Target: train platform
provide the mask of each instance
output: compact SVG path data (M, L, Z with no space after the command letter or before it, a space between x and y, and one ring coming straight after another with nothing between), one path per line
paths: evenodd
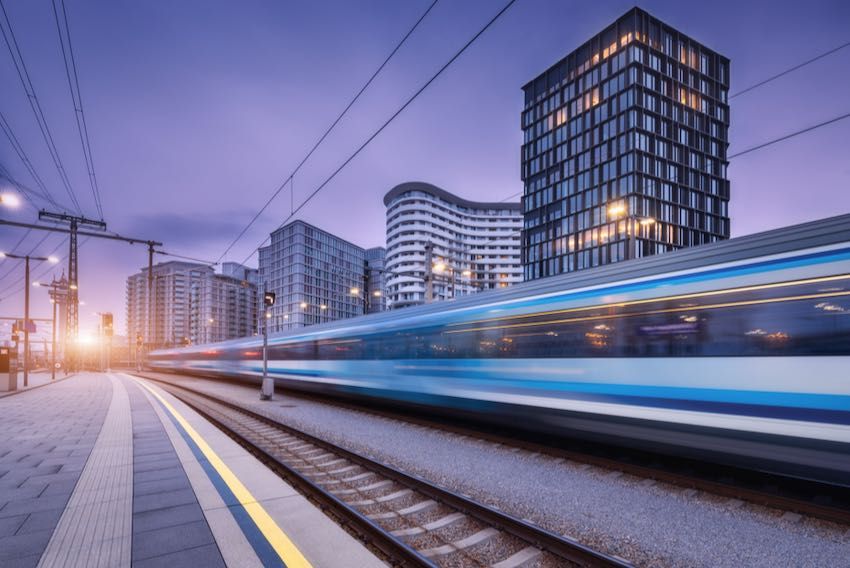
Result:
M382 562L299 493L208 421L152 383L120 373L80 373L57 382L0 399L0 565L5 567L102 566L206 566L261 566L316 567L383 566Z

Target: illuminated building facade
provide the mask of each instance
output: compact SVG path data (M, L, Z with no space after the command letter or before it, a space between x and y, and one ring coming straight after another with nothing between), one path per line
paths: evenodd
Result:
M521 120L524 138L521 153L521 176L524 183L522 253L525 281L726 239L731 235L728 208L730 185L727 177L729 60L636 7L523 87L525 99Z

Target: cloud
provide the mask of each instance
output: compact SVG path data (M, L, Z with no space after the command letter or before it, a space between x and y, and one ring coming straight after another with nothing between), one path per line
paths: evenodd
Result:
M124 232L129 235L154 239L163 242L165 246L176 245L193 245L219 243L233 239L243 228L249 218L248 214L231 212L222 213L200 212L194 214L170 213L165 213L138 215L131 217Z

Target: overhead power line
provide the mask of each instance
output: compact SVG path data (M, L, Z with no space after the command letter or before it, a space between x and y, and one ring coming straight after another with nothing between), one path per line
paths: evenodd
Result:
M834 48L820 54L812 58L765 79L754 84L733 94L729 98L731 99L739 96L791 73L819 60L849 46L850 46L850 40Z
M49 233L45 233L42 237L26 254L31 256L35 254L36 250L41 246L50 235ZM16 268L13 263L9 268L0 278L0 283L7 278L15 272ZM14 286L23 279L22 275L18 280L14 281L10 286Z
M66 255L59 257L59 264L47 263L46 269L32 276L32 282L38 282L47 274L57 269L67 257L67 253ZM4 300L9 297L13 296L23 291L23 287L12 290L20 281L24 279L23 274L19 279L5 288L0 294L0 301ZM67 244L68 239L65 237L46 256L51 256ZM87 238L80 243L79 249L89 240ZM37 266L34 273L38 268Z
M56 201L45 185L29 158L26 154L18 139L4 115L0 111L0 127L15 152L24 165L30 175L36 183L42 193L32 192L48 203L58 208L62 208L61 204ZM11 176L7 176L11 180Z
M104 218L100 191L97 181L91 147L90 139L81 97L79 81L68 20L67 12L64 0L60 0L62 17L60 18L59 9L57 5L57 0L51 0L67 79L72 101L79 136L85 159L89 182L94 200L100 219ZM67 41L67 51L65 45Z
M749 153L797 136L850 117L850 113L846 113L828 120L782 136L754 146L728 156L729 160Z
M213 267L219 263L192 257L178 254L160 250L155 250L154 254L176 258L208 265Z
M81 208L73 189L62 161L42 108L38 99L8 16L3 0L0 0L0 10L3 16L3 22L0 22L0 29L20 80L26 94L31 109L36 119L41 133L62 182L73 204L78 212L82 214Z
M279 225L278 229L283 226L301 210L378 136L440 76L482 35L517 1L509 0L502 8L435 73L403 104L347 158L291 212L289 216ZM241 263L245 264L252 255L268 241L270 237L266 237Z
M324 132L309 151L290 174L277 188L261 208L228 246L215 263L218 264L244 235L286 186L291 183L297 173L366 90L413 33L438 2L438 0L433 0L425 11L396 45L390 53L364 84L342 111ZM290 187L290 191L294 193L294 188Z

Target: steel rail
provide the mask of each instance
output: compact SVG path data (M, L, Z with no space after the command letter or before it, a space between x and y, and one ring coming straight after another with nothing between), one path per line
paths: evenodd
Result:
M631 451L617 447L605 448L605 452L577 449L570 449L527 439L521 434L486 431L465 421L463 426L453 419L443 420L425 416L420 412L404 415L386 408L378 402L358 403L299 390L289 392L293 396L359 412L366 412L380 417L417 425L462 436L481 439L511 447L516 447L529 451L640 477L688 489L695 489L703 492L845 525L850 525L850 507L830 505L829 494L839 492L850 504L850 488L830 486L820 483L786 477L719 464L705 464L689 458L678 460L662 455L650 455L646 452ZM194 375L194 377L242 385L246 383L216 376ZM754 476L763 478L763 489L744 484L745 478ZM812 497L808 498L790 496L781 492L790 490ZM706 472L710 469L716 472L710 475L697 475L697 470ZM609 454L614 450L621 450L619 456L613 457ZM683 468L695 473L682 473Z
M556 534L518 518L431 483L423 478L405 473L392 466L358 454L280 422L273 418L216 396L146 374L132 373L138 377L156 382L238 441L284 472L286 477L303 492L331 510L378 549L404 565L437 566L432 561L380 527L361 513L316 484L294 469L221 421L177 391L201 398L247 416L329 452L378 475L456 510L559 558L581 566L627 567L632 565L625 560L599 552L572 539Z

